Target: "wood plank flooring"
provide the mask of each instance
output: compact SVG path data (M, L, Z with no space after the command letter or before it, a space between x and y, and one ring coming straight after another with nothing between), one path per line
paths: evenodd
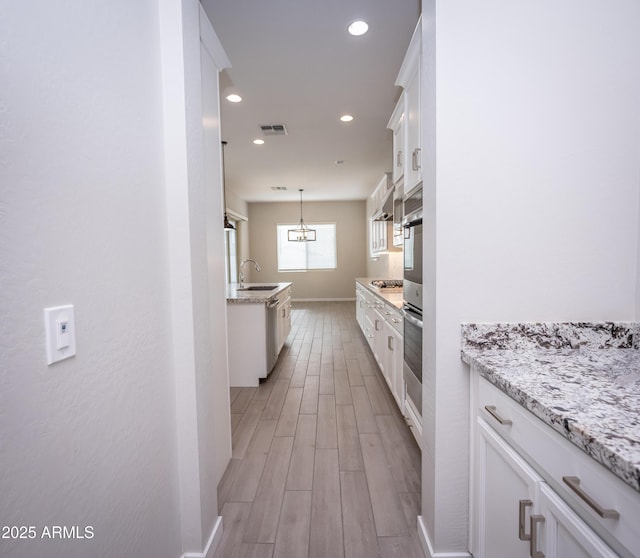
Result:
M355 302L317 302L313 303L294 303L292 311L292 330L275 367L268 379L255 388L230 388L233 441L232 459L218 488L218 498L225 529L214 558L424 558L416 532L416 520L420 505L420 452L393 399L355 320Z

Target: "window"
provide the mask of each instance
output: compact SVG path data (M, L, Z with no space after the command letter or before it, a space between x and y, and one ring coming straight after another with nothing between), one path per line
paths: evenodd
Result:
M291 242L286 239L288 230L297 226L297 224L277 224L277 239L278 271L302 271L324 269L336 269L337 265L336 248L336 223L314 224L307 223L309 227L316 230L316 241L310 242Z

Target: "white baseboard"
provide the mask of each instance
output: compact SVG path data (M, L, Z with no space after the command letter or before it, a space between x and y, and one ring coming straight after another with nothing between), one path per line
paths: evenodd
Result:
M184 553L180 558L212 558L218 546L223 534L223 520L222 516L218 516L208 540L202 553Z
M471 554L467 552L435 552L432 545L422 516L418 516L418 534L422 548L426 558L472 558Z

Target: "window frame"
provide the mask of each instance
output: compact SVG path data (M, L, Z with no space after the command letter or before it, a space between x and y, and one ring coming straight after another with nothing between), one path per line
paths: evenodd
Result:
M331 222L324 222L304 223L310 228L316 229L316 234L317 240L309 242L295 242L287 240L287 231L298 226L300 223L276 223L276 247L277 271L280 273L293 273L323 271L337 271L338 261L337 247L338 243L338 231L337 222ZM333 227L333 243L332 266L312 267L309 266L309 245L316 245L321 241L322 227ZM297 246L303 245L305 249L305 267L299 268L281 268L281 246L284 242L284 246L290 245Z

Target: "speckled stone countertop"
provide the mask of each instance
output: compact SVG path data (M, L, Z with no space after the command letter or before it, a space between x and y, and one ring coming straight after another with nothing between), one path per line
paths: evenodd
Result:
M394 289L383 289L377 288L370 283L372 281L380 278L356 278L355 281L390 305L398 308L402 308L403 302L403 297L402 288Z
M238 283L228 284L226 292L227 303L265 303L278 294L293 284L292 282L275 282L271 283L245 283L243 287L258 286L268 286L273 285L275 289L269 290L259 290L251 291L239 290L240 286Z
M635 489L640 491L640 352L637 347L640 340L638 323L601 323L547 324L463 324L462 329L462 360L476 368L481 375Z

